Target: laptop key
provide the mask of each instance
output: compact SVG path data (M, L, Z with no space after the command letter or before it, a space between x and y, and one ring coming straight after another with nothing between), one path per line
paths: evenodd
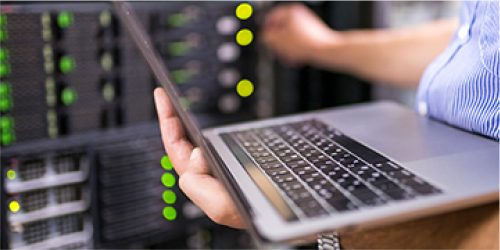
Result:
M330 199L326 199L326 200L332 207L338 211L344 211L353 210L357 209L357 206L350 200L346 198L332 198Z
M376 181L371 183L373 186L380 190L384 192L387 191L399 188L399 186L395 183L386 178L381 178Z
M298 175L302 177L302 176L306 176L312 174L312 173L316 173L316 169L315 171L312 167L308 166L305 166L307 167L302 167L293 169L292 171Z
M285 191L292 191L294 192L301 189L304 189L302 184L297 181L293 182L284 182L279 184L280 188L284 190Z
M298 161L287 162L287 166L292 169L308 166L311 166L308 163L303 160L296 160Z
M261 164L276 162L277 162L277 159L276 158L272 156L268 156L268 157L255 158L258 163Z
M401 183L406 186L410 188L415 192L422 195L426 195L435 193L439 193L440 191L421 179L417 177L408 179L401 180L397 180Z
M269 169L282 168L284 167L280 162L276 161L277 162L272 162L261 164L259 165L264 169Z
M415 196L410 193L409 193L400 187L389 190L383 192L389 197L394 200L403 200L408 199L413 197Z
M322 207L315 207L313 208L305 208L303 211L306 216L311 217L316 217L326 215L329 213Z
M375 193L371 190L365 187L366 188L361 188L351 191L350 193L359 200L363 203L370 206L377 205L385 203L385 200L380 197Z
M286 168L282 167L278 168L270 169L265 170L265 174L266 173L270 176L272 177L278 175L284 175L289 173L289 172Z
M277 183L290 182L295 182L296 180L296 178L291 174L285 174L281 175L277 175L273 176L273 180Z

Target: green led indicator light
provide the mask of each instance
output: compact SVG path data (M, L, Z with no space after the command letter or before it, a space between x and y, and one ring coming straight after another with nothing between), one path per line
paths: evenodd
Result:
M173 166L168 156L166 155L164 155L161 159L161 167L162 165L163 169L168 170L172 170L173 168Z
M175 177L170 173L164 173L162 176L161 180L164 186L165 186L170 188L174 186L176 181Z
M180 97L179 101L181 105L184 110L189 110L191 106L191 102L188 98L183 96L184 97Z
M187 54L190 49L190 46L185 42L173 42L169 44L168 49L170 54L174 56L179 56Z
M253 40L253 33L248 29L244 28L237 32L236 37L236 41L238 45L242 46L246 46L250 44Z
M10 73L10 65L8 63L0 62L0 77L5 77L9 75Z
M6 174L6 175L9 180L13 180L15 179L17 175L16 171L15 171L11 169L9 169Z
M191 75L191 72L187 70L182 69L180 70L175 70L171 72L172 77L175 83L179 84L183 84L187 83L190 79Z
M0 26L6 26L7 24L7 16L4 14L0 14Z
M0 61L4 61L8 59L8 52L6 48L0 48Z
M12 105L12 103L9 97L7 96L0 96L0 110L1 112L5 112L11 109Z
M8 37L7 30L3 28L0 28L0 41L2 42L6 41Z
M171 207L165 207L163 210L163 214L164 218L170 221L171 221L175 220L177 216L177 212L176 212L175 208Z
M7 131L13 128L13 123L14 125L12 118L8 116L4 116L0 117L0 127L3 131Z
M77 99L77 95L75 91L71 88L66 88L62 91L61 96L62 103L66 106L68 106L74 103Z
M59 27L63 29L67 28L73 24L73 15L71 12L67 11L63 11L59 13L57 17L57 23Z
M253 92L254 90L254 86L252 82L250 80L246 79L243 79L239 81L236 87L237 93L242 97L246 97L250 96Z
M0 99L2 96L6 96L10 94L10 88L9 84L5 82L1 82L0 85Z
M4 132L1 137L1 141L2 145L8 145L12 144L12 143L15 139L14 135L10 132Z
M188 20L186 16L182 14L178 13L179 14L174 14L169 16L167 20L168 25L172 27L176 27L176 28L184 26L187 24Z
M60 71L65 74L72 72L76 66L76 64L73 58L69 56L64 56L60 58L59 65Z
M174 204L176 201L176 197L177 199L175 192L174 192L171 190L165 190L162 195L163 199L166 204Z
M253 9L251 5L247 3L242 3L238 5L235 11L235 13L238 19L243 20L245 20L251 17L253 12Z

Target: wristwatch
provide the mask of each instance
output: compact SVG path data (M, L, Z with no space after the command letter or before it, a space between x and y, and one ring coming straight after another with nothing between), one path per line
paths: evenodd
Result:
M331 232L333 233L323 234L318 234L317 238L317 242L318 250L340 250L341 248L339 237L339 236L337 232Z

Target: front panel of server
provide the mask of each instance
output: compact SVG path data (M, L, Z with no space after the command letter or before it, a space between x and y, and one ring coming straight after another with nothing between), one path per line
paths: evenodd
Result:
M214 225L178 190L176 176L161 144L153 101L152 92L157 84L135 45L114 15L110 4L97 2L11 3L2 3L0 21L0 99L1 189L1 248L18 249L145 248L150 247L167 248L250 247L245 234ZM223 122L248 120L256 117L256 95L259 85L256 75L258 56L256 46L255 13L259 8L253 3L230 2L134 2L133 6L162 56L182 94L182 103L193 113L202 127ZM216 235L231 235L232 239L243 238L234 245L221 244Z

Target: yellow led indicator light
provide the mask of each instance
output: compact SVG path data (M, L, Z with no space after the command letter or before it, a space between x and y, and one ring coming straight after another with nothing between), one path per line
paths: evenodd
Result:
M246 79L243 79L239 81L236 87L236 90L239 96L240 95L242 97L247 97L251 95L254 91L254 86L252 82L250 80Z
M253 40L253 34L249 29L243 28L245 29L241 29L236 35L236 41L238 45L242 46L246 46L250 44Z
M111 11L106 10L106 11L101 12L99 16L99 22L102 27L109 27L111 24L112 20L112 16L110 12Z
M171 221L175 220L177 216L177 212L176 212L175 208L171 207L165 207L163 210L163 214L164 218L170 221Z
M173 168L173 166L168 156L166 155L164 155L161 159L161 167L162 165L163 169L168 170L172 170Z
M172 187L175 185L176 181L175 177L170 173L164 173L162 176L161 180L164 186L171 188Z
M115 96L115 89L113 84L109 82L105 83L102 89L102 94L104 98L107 102L111 102L114 100Z
M163 199L166 204L174 204L176 201L176 197L177 199L175 192L174 192L171 190L165 190L162 195Z
M101 66L102 68L107 71L111 71L111 70L114 66L114 61L113 56L111 53L107 52L103 54L102 55L100 60Z
M20 206L19 202L14 200L15 201L11 201L9 204L9 208L11 212L16 213L20 210L21 207Z
M16 171L15 171L11 169L9 169L6 174L6 175L9 180L13 180L15 179L17 175Z
M245 20L251 17L253 13L253 8L250 4L246 3L242 3L238 5L235 12L236 13L236 17L241 20Z

